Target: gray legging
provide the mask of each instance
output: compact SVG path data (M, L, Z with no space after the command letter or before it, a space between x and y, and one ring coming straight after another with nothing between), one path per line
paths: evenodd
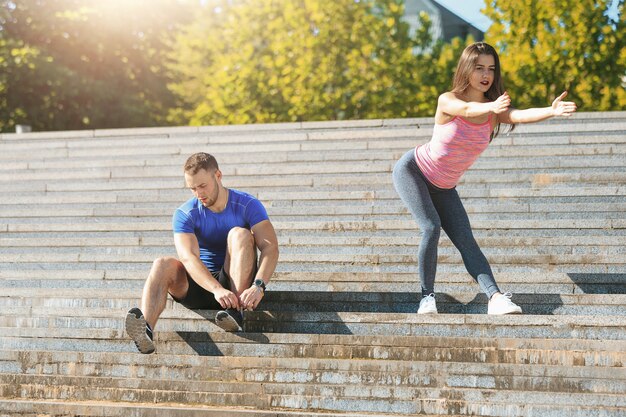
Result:
M415 160L415 154L414 149L405 154L396 164L393 171L393 182L396 190L418 224L422 233L422 237L418 252L418 268L422 289L422 295L426 296L434 292L434 285L437 263L437 249L441 227L455 246L460 251L466 269L477 282L489 298L499 290L488 262L475 240L471 228L468 217L455 188L451 189L439 189L428 182L419 169Z

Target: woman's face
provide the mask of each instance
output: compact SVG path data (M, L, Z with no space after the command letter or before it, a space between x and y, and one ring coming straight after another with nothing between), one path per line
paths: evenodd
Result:
M488 91L494 81L495 75L495 60L492 55L480 54L478 57L475 65L470 76L470 88L484 93Z

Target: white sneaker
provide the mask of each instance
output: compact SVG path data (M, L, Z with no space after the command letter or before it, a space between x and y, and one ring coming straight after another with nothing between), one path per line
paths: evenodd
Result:
M512 294L508 292L498 296L498 295L493 296L488 305L488 314L492 315L521 314L523 309L511 301Z
M436 305L435 297L436 296L432 293L427 296L422 298L420 302L417 314L434 314L438 313Z

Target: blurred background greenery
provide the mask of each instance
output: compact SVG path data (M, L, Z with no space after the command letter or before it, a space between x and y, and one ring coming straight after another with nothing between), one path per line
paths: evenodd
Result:
M432 17L422 11L415 26L406 21L404 0L0 0L0 131L13 132L17 124L30 124L35 131L178 125L197 125L433 116L438 95L449 89L457 60L464 47L475 40L471 35L452 39L432 38ZM483 12L493 22L483 37L500 52L505 83L515 107L546 106L564 89L583 111L626 110L626 35L622 0L485 0Z

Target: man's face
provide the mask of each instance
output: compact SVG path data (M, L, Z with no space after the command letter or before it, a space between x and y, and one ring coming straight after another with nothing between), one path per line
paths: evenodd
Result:
M213 206L216 202L218 198L221 178L221 171L218 170L214 171L209 171L202 169L197 172L198 173L192 175L186 172L184 175L186 185L204 206L208 208Z

